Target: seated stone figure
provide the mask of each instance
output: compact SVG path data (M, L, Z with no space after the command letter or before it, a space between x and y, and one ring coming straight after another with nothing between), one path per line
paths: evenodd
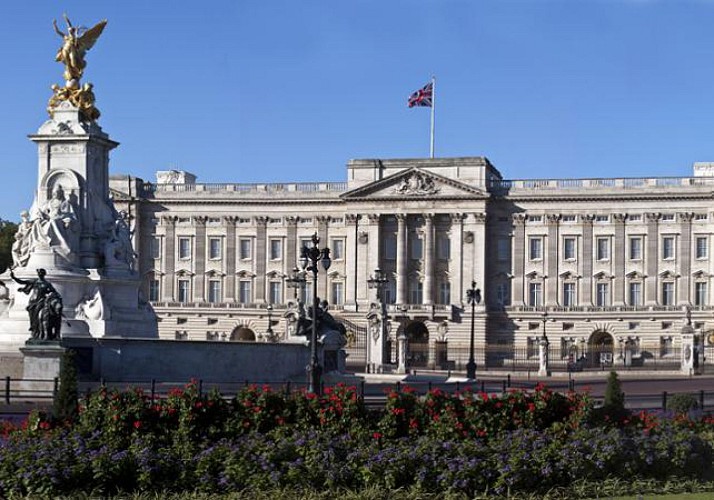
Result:
M34 216L31 229L28 235L30 249L52 249L69 261L73 260L72 253L77 251L78 241L78 219L72 203L66 199L64 191L61 185L57 185L53 192L51 197Z

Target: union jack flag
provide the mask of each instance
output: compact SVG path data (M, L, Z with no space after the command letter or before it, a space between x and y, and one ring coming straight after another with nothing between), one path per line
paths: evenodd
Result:
M408 106L409 108L417 106L424 107L433 107L433 82L430 82L422 88L412 93L408 100Z

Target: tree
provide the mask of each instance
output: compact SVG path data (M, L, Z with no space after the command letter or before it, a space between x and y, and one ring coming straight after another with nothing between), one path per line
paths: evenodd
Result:
M77 379L76 356L73 350L67 349L63 354L60 361L59 389L54 399L53 406L53 414L54 418L60 421L73 421L78 412L78 394Z
M625 408L625 393L622 391L620 382L617 374L615 371L611 371L608 377L604 395L604 401L603 408L605 415L609 416L611 419L618 420L627 415L627 411Z
M0 272L4 272L13 263L11 250L14 239L18 226L16 223L11 222L0 219Z

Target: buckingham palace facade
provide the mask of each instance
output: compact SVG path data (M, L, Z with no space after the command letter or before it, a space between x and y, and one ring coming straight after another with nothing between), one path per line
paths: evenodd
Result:
M312 282L296 285L294 278L301 250L315 233L331 251L332 267L318 275L317 296L328 301L331 312L353 332L352 362L360 360L359 335L366 335L368 310L377 297L367 282L378 268L387 276L382 295L388 311L390 338L404 330L417 356L414 365L457 368L465 364L471 331L471 306L466 303L466 291L475 282L484 299L474 308L474 332L480 365L508 366L508 351L536 360L538 340L546 334L556 359L590 363L617 362L626 348L631 361L654 363L676 356L685 315L703 340L714 327L712 288L714 215L714 164L696 163L692 177L556 179L507 180L485 157L348 161L346 182L254 184L201 184L187 171L160 171L154 183L128 176L113 176L110 185L116 205L130 213L144 293L158 314L160 336L167 339L262 340L266 331L284 332L286 305L295 298L310 301ZM489 348L501 354L489 357Z

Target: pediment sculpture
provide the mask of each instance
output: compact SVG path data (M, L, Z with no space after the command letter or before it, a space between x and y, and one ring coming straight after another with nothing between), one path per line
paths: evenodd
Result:
M439 189L434 182L433 178L420 172L413 172L408 176L403 177L399 185L395 188L394 192L399 194L410 195L431 195L439 193Z

